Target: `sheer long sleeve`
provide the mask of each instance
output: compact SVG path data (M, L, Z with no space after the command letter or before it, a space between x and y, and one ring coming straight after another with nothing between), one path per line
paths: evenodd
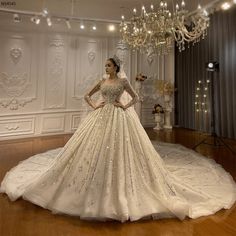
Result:
M100 87L103 80L101 79L89 92L85 94L84 98L87 103L92 107L93 107L95 110L96 106L93 101L92 102L91 96L100 90Z
M125 108L126 109L130 107L136 103L138 102L139 98L138 94L135 91L128 80L125 77L123 80L125 90L129 93L132 98L132 100L124 106Z

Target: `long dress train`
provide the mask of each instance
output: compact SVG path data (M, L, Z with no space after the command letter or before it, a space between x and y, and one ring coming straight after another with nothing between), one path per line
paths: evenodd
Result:
M106 220L113 219L123 222L129 220L134 221L146 217L158 218L177 217L183 220L186 216L193 218L213 214L222 208L229 209L234 203L236 199L236 185L229 173L213 161L179 145L151 143L136 114L128 109L124 110L113 105L114 101L120 97L124 90L132 90L129 83L126 79L119 79L115 84L108 84L104 81L99 84L106 106L93 111L83 120L74 134L64 147L33 156L22 162L8 172L1 184L0 191L6 193L12 201L21 197L54 212L77 216L84 219Z

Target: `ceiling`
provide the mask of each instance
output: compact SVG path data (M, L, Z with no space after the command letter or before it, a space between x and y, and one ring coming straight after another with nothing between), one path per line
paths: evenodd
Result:
M147 8L152 4L156 5L161 1L155 0L33 0L16 0L7 2L15 2L15 6L7 6L7 8L11 8L19 10L30 11L41 12L43 8L47 8L51 14L62 15L71 15L82 18L101 19L109 21L110 20L114 20L119 21L121 16L129 17L132 13L132 9L136 7L138 11L143 4ZM199 3L203 6L215 1L209 0L185 0L186 4L186 8L190 11L192 11L196 9ZM181 0L166 0L171 9L176 3L181 3Z
M123 14L128 20L132 14L133 8L137 8L138 13L143 5L148 9L154 1L154 8L159 4L160 0L32 0L16 0L14 1L4 1L7 2L13 2L14 6L4 6L0 5L0 27L7 30L10 26L19 31L23 29L27 31L38 31L74 33L77 34L104 36L119 36L119 23ZM34 13L41 13L43 8L47 8L52 19L53 24L52 27L48 27L47 24L46 19L41 18L41 23L38 25L33 24L30 19ZM190 12L195 10L199 3L203 6L210 5L221 0L185 0L186 7ZM30 15L21 15L22 21L18 23L13 22L13 14L4 12L1 11L2 8L21 11L28 13L33 13ZM181 3L182 0L166 0L170 10L177 3ZM81 20L70 20L71 29L68 29L65 23L65 18L69 18L74 17ZM112 22L116 24L116 29L113 33L108 31L108 24ZM86 26L84 30L80 30L80 24L82 18ZM91 28L95 23L98 29L94 32Z

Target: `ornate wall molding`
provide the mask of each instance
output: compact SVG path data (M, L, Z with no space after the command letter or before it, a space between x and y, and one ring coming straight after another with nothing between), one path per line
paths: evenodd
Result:
M28 78L28 74L25 72L21 75L18 74L10 75L6 72L2 72L0 75L0 85L9 97L18 97L22 95L30 84Z
M116 53L117 57L121 60L121 62L124 67L126 66L128 57L129 49L126 43L124 43L121 39L117 44L116 49Z
M35 117L26 117L28 118L22 117L18 117L16 118L11 118L0 120L0 137L18 135L28 134L32 134L34 133L35 125Z
M44 133L57 133L64 132L65 130L65 115L63 114L57 115L48 115L42 116L42 120L41 131L42 135Z
M37 58L36 56L37 50L32 50L36 42L34 36L30 34L24 33L26 34L20 33L16 34L10 31L8 32L1 32L2 34L0 41L0 53L2 57L0 60L0 107L7 108L11 110L17 110L22 107L36 99L37 87L37 74L35 70L37 65Z
M5 99L1 99L0 101L0 105L5 108L10 108L10 110L18 110L20 106L21 107L24 107L26 104L31 102L37 98L31 97L27 98L19 98Z
M91 50L89 51L88 52L88 59L91 64L94 60L96 56L96 52L92 50Z
M74 93L72 97L78 100L82 101L86 92L97 82L102 78L103 73L102 73L104 66L104 53L107 49L107 45L103 47L107 40L98 38L97 40L92 40L88 38L80 37L76 39L76 55L75 60L76 70L74 82ZM89 60L84 60L87 56Z
M16 64L18 63L22 55L22 49L16 46L10 49L10 54L12 61Z
M64 41L65 40L61 38L59 39L49 39L48 48L47 52L46 59L47 64L45 65L47 69L46 72L46 76L45 97L44 106L46 109L50 109L65 108L66 92L66 82L67 60L67 50L66 45Z

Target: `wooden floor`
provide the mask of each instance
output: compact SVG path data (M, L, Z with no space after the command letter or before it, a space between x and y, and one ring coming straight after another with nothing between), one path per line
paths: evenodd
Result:
M236 235L236 204L229 210L222 210L214 215L193 220L187 219L181 222L177 219L167 219L154 221L150 220L143 221L122 223L116 222L93 222L83 221L75 217L59 215L54 215L49 211L21 199L14 202L9 201L5 194L0 194L0 236L68 236L151 236L155 235L166 236L231 236ZM14 166L20 161L34 154L58 147L63 146L71 136L69 135L56 136L5 141L0 142L0 181L2 180L7 170ZM187 147L191 148L207 136L200 133L184 129L175 129L172 131L163 131L155 132L151 129L146 129L150 139L182 144ZM202 144L196 150L210 158L213 158L225 168L236 179L236 157L228 150L224 146L217 148L207 144ZM225 140L227 144L236 150L236 140ZM210 143L212 141L209 137L206 141Z

